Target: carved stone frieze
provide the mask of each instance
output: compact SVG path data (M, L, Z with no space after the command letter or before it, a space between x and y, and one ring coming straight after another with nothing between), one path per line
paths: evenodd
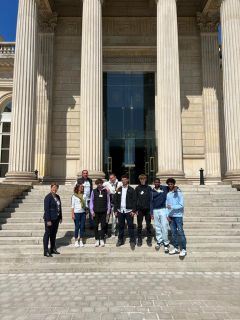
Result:
M197 22L201 32L217 32L220 21L220 15L219 11L215 11L213 12L209 11L209 12L205 14L198 12L197 15Z

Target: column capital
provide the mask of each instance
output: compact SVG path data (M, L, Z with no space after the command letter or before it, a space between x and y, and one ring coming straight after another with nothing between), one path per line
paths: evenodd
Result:
M210 13L209 12L205 14L205 13L198 12L197 15L197 23L201 32L206 33L214 33L218 31L218 27L220 22L220 12Z
M38 28L40 33L54 33L57 23L57 14L55 11L54 13L43 16L41 15L38 16Z

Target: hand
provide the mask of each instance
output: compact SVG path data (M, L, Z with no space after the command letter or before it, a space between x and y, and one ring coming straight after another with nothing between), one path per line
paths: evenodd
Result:
M171 217L168 216L167 219L170 223L172 221Z
M117 217L118 216L118 212L116 212L113 214Z
M154 216L155 215L151 214L151 220L154 220Z
M60 222L61 225L62 223L62 219L61 218L59 222Z
M75 215L76 214L72 213L72 220L75 220Z
M52 222L51 221L47 221L47 226L52 226Z
M93 211L92 213L92 217L94 218L95 217L95 213Z
M136 213L137 212L133 212L132 210L131 215L133 218L134 216Z
M167 207L168 209L172 209L171 205L168 204Z

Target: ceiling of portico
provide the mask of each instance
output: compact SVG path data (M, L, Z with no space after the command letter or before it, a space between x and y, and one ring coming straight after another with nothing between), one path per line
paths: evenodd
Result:
M122 16L139 16L152 17L156 16L156 7L155 0L104 0L103 11L103 16L107 17ZM60 17L74 17L81 16L82 10L82 0L48 0L51 4L53 11L57 12ZM196 13L203 10L206 5L210 0L177 0L178 16L196 16Z

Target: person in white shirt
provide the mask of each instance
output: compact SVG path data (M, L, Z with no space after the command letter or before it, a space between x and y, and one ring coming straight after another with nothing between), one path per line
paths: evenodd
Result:
M71 213L73 221L74 219L75 227L75 247L84 247L84 245L83 241L85 229L86 215L86 197L84 193L84 188L83 184L77 184L74 188L74 193L72 197L72 204L71 209L72 207Z
M119 182L115 174L113 173L112 172L109 176L109 181L105 182L104 182L103 186L106 188L110 195L111 207L111 211L110 215L107 216L106 228L105 233L107 237L108 235L108 227L110 219L111 218L112 220L111 236L116 236L117 222L117 218L114 213L114 204L113 199L115 194L118 189L118 188L122 186L122 182Z

